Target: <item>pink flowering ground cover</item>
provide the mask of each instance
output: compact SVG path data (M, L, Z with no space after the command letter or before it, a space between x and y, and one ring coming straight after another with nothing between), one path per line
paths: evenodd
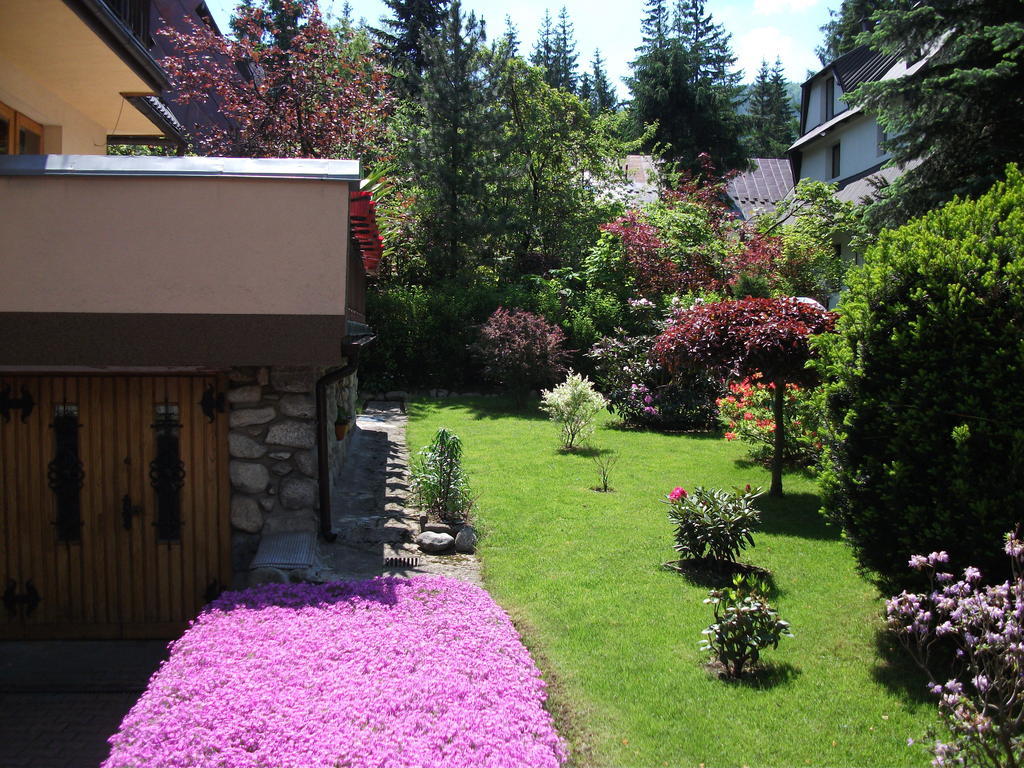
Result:
M222 596L205 610L172 648L170 658L152 678L147 689L110 741L113 750L102 768L309 768L527 766L561 766L567 753L545 708L545 684L507 616L482 588L436 575L407 579L389 578L315 585L268 585Z

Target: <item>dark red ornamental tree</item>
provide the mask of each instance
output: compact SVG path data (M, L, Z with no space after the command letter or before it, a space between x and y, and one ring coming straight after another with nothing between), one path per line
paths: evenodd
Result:
M370 161L387 158L390 130L387 124L395 105L388 73L365 38L347 28L332 29L323 21L316 0L251 0L238 6L232 19L233 40L217 34L209 27L192 23L187 30L160 29L175 54L162 59L180 103L215 102L226 124L200 126L193 137L196 150L206 155L261 157L353 158Z
M657 340L654 348L657 358L671 370L692 367L710 370L728 378L740 378L760 373L774 391L773 409L775 428L770 495L782 496L782 466L785 434L783 412L786 383L814 385L814 373L804 367L810 356L808 337L822 333L833 332L836 316L814 301L791 298L749 298L740 300L698 304L689 309L680 311Z

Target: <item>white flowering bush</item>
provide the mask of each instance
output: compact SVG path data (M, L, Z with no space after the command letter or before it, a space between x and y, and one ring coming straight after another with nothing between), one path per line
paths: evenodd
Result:
M542 395L542 408L552 420L560 424L563 450L572 450L593 433L594 429L593 423L595 416L607 407L607 400L595 390L593 385L588 378L570 371L565 381L551 390L543 390Z
M939 567L950 560L945 551L910 557L909 566L928 575L932 584L926 593L903 593L887 601L887 623L928 676L931 691L939 700L939 711L950 735L932 741L933 766L985 766L989 768L1020 768L1024 763L1024 545L1019 532L1006 534L1004 550L1012 562L1012 579L998 584L984 585L979 569L968 566L960 579ZM941 650L952 645L956 650L957 676L945 682L936 678L947 670Z

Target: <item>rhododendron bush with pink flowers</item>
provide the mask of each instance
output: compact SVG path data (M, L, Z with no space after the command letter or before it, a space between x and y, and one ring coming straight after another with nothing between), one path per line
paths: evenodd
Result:
M437 575L407 579L389 578L318 585L270 585L220 596L173 645L171 655L111 740L112 752L102 768L304 768L528 766L556 768L568 758L545 707L545 685L507 616L482 588Z

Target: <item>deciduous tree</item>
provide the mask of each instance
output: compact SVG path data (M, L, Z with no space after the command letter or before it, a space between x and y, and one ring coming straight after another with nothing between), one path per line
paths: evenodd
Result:
M162 60L183 103L206 101L214 97L226 123L206 126L192 141L201 154L253 157L352 157L371 162L391 153L391 134L388 122L395 105L388 75L367 44L356 39L357 32L333 31L324 23L315 0L249 0L238 8L232 22L235 40L216 35L210 28L193 24L189 31L161 30L179 53Z
M810 355L809 336L833 331L836 316L815 303L789 298L767 299L748 299L697 304L678 313L655 344L655 353L670 370L690 366L711 370L725 377L741 378L761 374L774 390L773 414L776 427L770 495L781 496L784 447L784 399L786 383L812 383L814 374L805 367Z

